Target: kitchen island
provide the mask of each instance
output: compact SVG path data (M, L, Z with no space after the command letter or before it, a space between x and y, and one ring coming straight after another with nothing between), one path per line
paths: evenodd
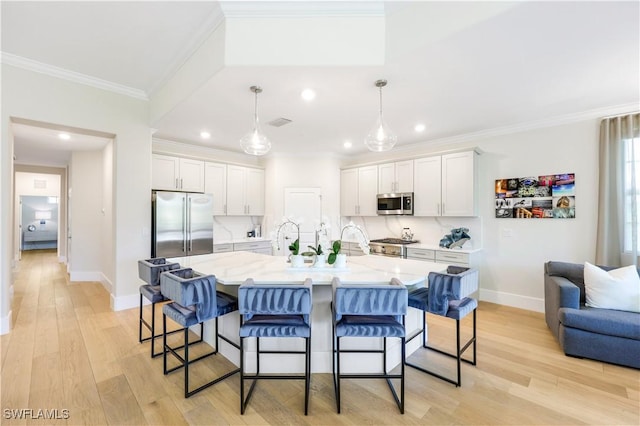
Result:
M232 252L175 258L170 260L201 273L215 275L219 291L237 295L237 289L247 278L251 278L257 283L300 283L309 277L313 282L312 347L311 367L313 373L327 373L332 371L332 335L330 303L332 299L331 281L337 276L343 284L386 284L395 277L408 287L425 285L429 272L446 270L447 264L372 255L348 257L346 269L324 268L291 268L285 257L246 252ZM261 358L261 369L266 373L273 372L298 373L304 370L303 357L287 355ZM381 360L378 355L348 354L342 357L345 371L364 372L378 372L381 367ZM221 333L227 336L238 336L239 314L233 313L219 319ZM300 349L303 343L301 339L266 339L260 344L266 349L275 348ZM408 333L421 327L421 311L410 308L406 318L406 325ZM381 347L381 341L377 339L354 338L349 340L345 339L345 344L360 348ZM400 363L400 352L397 339L389 339L388 365L392 367ZM221 341L220 353L239 366L239 355L236 349ZM247 368L251 371L255 369L255 341L250 339L246 356ZM213 320L205 324L204 340L215 347ZM407 356L418 348L421 339L415 339L407 349Z

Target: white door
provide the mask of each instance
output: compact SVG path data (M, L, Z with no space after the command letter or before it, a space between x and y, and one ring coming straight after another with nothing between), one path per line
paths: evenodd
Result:
M286 217L291 217L295 220L301 219L300 228L300 252L309 251L308 245L316 246L316 228L322 219L322 197L320 188L285 188L284 201L284 213ZM291 242L295 241L296 236L292 230L287 237L290 239L280 240L281 247L284 247L283 253L287 255L290 253L287 248ZM325 251L329 249L328 247L322 247Z

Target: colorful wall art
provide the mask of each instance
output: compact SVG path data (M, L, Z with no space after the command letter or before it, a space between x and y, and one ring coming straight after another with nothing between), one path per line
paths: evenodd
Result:
M501 179L495 181L495 218L521 218L525 219L542 218L575 218L575 174L570 172L565 174L547 175L543 176Z

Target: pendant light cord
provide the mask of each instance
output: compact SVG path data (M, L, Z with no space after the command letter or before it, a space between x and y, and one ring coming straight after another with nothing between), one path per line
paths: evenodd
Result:
M382 110L383 112L382 103L382 86L379 87L380 106L380 110L379 111L381 119L382 117Z
M254 125L257 130L258 122L257 108L258 100L258 94L257 90L253 93L255 94L254 113Z

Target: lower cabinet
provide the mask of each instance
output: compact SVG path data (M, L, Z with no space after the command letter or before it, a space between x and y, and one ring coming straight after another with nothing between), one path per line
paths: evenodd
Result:
M264 254L272 255L272 248L271 241L256 241L254 242L249 242L233 243L233 251L245 251Z
M362 250L357 242L342 242L341 251L343 253L349 256L360 256L364 255L363 251Z
M415 248L407 247L407 258L411 259L443 263L460 266L469 267L477 267L478 263L479 252L458 252L450 250L441 250L433 249Z

